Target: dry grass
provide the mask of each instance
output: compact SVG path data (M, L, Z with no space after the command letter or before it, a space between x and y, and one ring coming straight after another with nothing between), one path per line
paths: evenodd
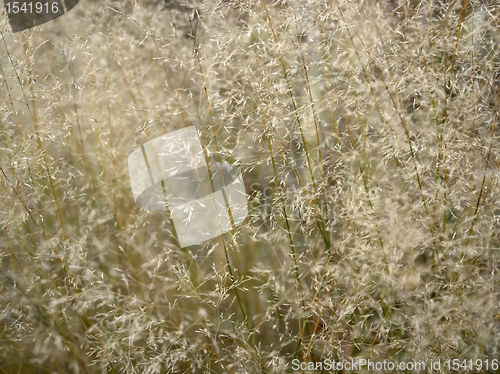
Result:
M292 359L309 360L364 358L393 361L498 358L499 336L500 197L499 87L500 9L495 1L388 1L215 1L161 4L155 1L82 0L71 13L45 25L13 36L3 12L0 24L0 225L0 372L10 373L45 373L290 372ZM134 205L127 168L127 155L150 138L196 124L207 152L241 166L249 198L249 217L235 232L198 246L180 249L168 214L141 210Z

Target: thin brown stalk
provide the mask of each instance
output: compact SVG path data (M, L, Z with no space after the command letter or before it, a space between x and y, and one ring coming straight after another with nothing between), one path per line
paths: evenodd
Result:
M20 77L18 73L7 45L2 31L0 31L0 36L4 44L6 52L17 79L24 98L25 103L33 123L38 145L40 149L44 162L46 171L50 185L52 194L55 202L57 213L58 218L61 226L63 238L66 242L66 235L59 205L53 182L52 176L50 170L47 160L45 151L39 134L37 122L32 111L25 93Z

